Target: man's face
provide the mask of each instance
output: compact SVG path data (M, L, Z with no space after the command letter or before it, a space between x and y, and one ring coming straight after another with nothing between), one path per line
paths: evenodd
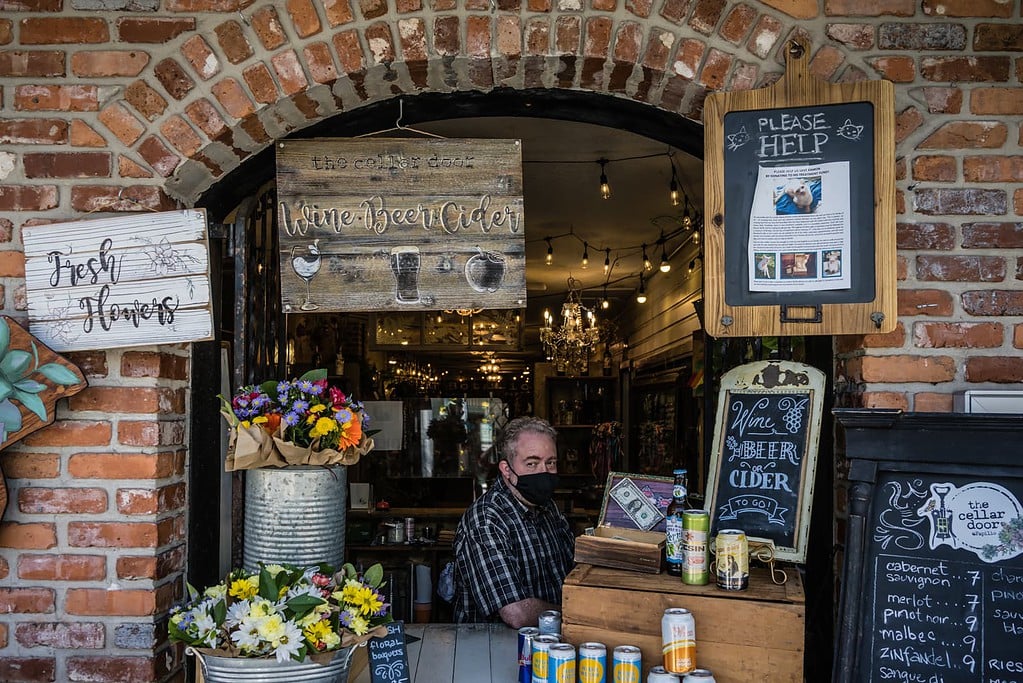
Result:
M544 472L557 473L557 448L553 439L546 435L527 432L521 434L518 438L514 456L510 457L508 461L503 464L502 470L507 481L513 486L517 480L517 475L526 475Z

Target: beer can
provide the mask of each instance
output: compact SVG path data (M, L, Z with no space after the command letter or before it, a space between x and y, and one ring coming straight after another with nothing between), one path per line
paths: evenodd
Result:
M748 542L745 534L742 530L732 529L720 530L715 542L716 556L716 574L717 586L724 590L739 591L748 588L749 577L748 554Z
M568 643L557 643L550 646L548 657L548 683L576 683L576 647Z
M638 647L630 645L621 645L615 647L613 651L612 668L613 679L612 683L641 683L642 652Z
M558 639L553 636L546 634L541 634L533 637L532 641L531 660L531 683L548 683L548 677L549 651L551 646L558 643Z
M711 672L706 669L696 669L686 674L681 683L716 683L716 680Z
M679 683L679 677L674 674L669 672L662 666L654 666L649 671L646 683Z
M695 626L695 621L692 614L684 608L667 608L664 613L662 619L662 636L664 663L664 668L669 672L679 674L689 672L695 668L696 641Z
M583 642L578 649L578 683L607 683L607 649L604 644L597 642Z
M534 637L539 636L539 629L536 627L523 627L518 630L518 647L519 683L532 683L532 645Z
M405 541L408 542L412 542L415 538L415 521L414 517L407 517L404 519Z
M693 585L706 585L709 581L708 535L709 531L709 513L703 510L686 510L683 514L683 541L684 557L682 579L683 583Z
M556 634L561 633L561 627L562 621L561 612L556 610L548 610L541 613L538 618L538 626L541 634Z

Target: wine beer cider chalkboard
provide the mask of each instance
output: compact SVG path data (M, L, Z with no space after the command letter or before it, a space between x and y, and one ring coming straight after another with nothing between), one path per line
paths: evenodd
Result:
M843 573L840 624L833 680L842 682L919 681L926 683L1006 683L1023 680L1023 464L1018 457L1023 415L943 414L904 414L896 410L835 410L836 416L845 429L850 485L848 530Z
M769 360L751 363L730 370L722 377L708 484L707 505L713 537L722 529L742 529L751 540L766 540L774 543L776 559L802 563L805 559L823 401L824 373L810 366L793 362Z

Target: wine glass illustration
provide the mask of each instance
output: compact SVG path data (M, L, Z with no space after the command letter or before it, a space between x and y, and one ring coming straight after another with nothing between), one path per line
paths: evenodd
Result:
M295 273L306 282L307 289L305 299L299 308L304 311L316 310L318 306L310 301L310 281L318 272L321 266L321 255L318 246L319 239L315 239L312 244L305 247L309 254L296 254L297 245L293 246L291 252L291 263Z

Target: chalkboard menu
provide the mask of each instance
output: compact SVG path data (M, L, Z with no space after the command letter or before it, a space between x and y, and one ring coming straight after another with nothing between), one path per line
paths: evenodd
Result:
M387 625L388 633L386 637L374 638L369 641L369 665L372 683L408 683L412 680L409 668L403 622L395 621Z
M744 365L727 372L722 379L708 489L708 509L711 519L711 536L723 529L742 529L749 537L773 541L777 558L801 562L805 560L806 542L821 416L823 373L803 364L779 361L763 361Z
M1023 428L1023 417L905 415L894 411L835 411L846 428L853 484L844 577L840 639L834 679L842 681L1000 682L1023 681L1023 467L1004 456L1018 449L1019 430Z

